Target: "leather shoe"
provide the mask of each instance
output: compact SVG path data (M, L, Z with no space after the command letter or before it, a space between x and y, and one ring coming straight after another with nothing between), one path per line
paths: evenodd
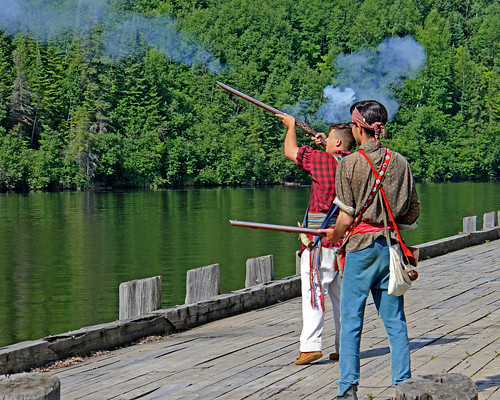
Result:
M332 353L329 355L329 359L331 360L338 361L339 359L339 353Z
M293 362L297 365L305 365L320 359L323 355L321 351L316 351L312 352L301 352L299 358L298 358Z
M357 385L351 385L351 387L341 396L337 396L337 399L342 400L358 400L357 393L356 395L357 389Z

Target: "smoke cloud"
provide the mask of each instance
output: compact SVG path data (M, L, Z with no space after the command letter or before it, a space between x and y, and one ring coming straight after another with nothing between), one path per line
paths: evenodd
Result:
M334 85L330 85L325 88L323 94L327 101L321 107L315 118L331 123L350 120L349 108L356 101L374 99L385 105L388 111L390 120L396 114L399 108L399 102L393 97L394 89L402 86L404 78L415 78L420 70L425 64L426 59L424 47L411 37L407 36L402 38L387 38L375 49L364 49L352 54L342 54L336 57L337 72Z
M108 57L121 58L126 57L136 51L141 43L156 49L172 61L189 65L200 64L204 65L210 72L215 73L224 68L221 64L212 54L196 43L194 37L179 30L177 22L169 16L157 16L148 18L138 12L119 12L114 8L109 0L65 0L57 2L46 0L39 1L19 0L0 0L0 28L12 35L19 33L34 36L37 40L44 41L55 39L66 33L70 33L78 35L87 34L97 27L102 27L103 32L102 41Z

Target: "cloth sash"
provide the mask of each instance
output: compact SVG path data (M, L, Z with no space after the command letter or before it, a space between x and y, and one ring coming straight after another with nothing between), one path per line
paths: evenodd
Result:
M325 308L324 299L324 293L322 288L319 270L322 260L321 261L322 251L322 245L321 240L315 240L315 246L311 249L309 263L309 274L311 297L311 305L313 309L317 309L321 307L321 309L324 313ZM306 211L307 226L313 228L324 228L335 225L337 216L332 214L336 211L336 207L332 205L329 213L311 212ZM330 219L327 218L330 213ZM318 237L317 239L322 239Z
M308 222L307 226L311 228L320 228L323 223L325 219L327 214L326 213L314 212L308 212L307 218ZM332 215L327 223L326 227L335 225L337 217L337 215Z
M351 234L353 235L356 234L364 234L376 232L385 230L385 225L383 224L376 224L363 222L359 222L355 228L353 230ZM388 230L394 230L394 228L391 223L388 226Z

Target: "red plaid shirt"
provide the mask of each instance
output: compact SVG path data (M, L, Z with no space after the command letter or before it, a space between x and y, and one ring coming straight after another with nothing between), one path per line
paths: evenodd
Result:
M338 163L334 156L322 150L316 150L309 146L301 146L298 151L296 161L298 167L307 171L312 176L312 184L310 193L309 208L309 212L318 212L327 213L331 207L332 203L336 196L335 185L335 176ZM352 152L340 150L334 153L344 157ZM331 243L323 239L322 244L326 247L333 247Z

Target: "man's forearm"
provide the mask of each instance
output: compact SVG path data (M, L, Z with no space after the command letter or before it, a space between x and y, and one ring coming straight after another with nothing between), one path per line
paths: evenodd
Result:
M348 214L344 211L341 210L339 213L334 230L335 234L338 235L338 239L340 240L340 238L344 235L351 225L353 221L353 218Z
M290 126L292 127L288 127L288 128L284 143L284 152L285 156L293 161L296 161L296 159L298 151L298 146L296 136L295 126Z

